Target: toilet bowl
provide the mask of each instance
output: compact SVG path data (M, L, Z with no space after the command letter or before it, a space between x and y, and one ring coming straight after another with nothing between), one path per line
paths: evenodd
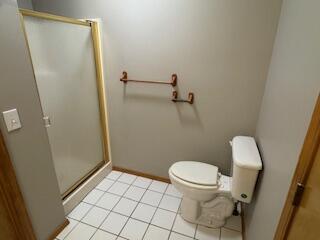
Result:
M182 200L180 210L181 216L187 221L214 228L220 227L224 225L227 218L231 216L234 208L234 203L238 201L249 203L251 200L258 173L262 168L262 162L255 142L252 137L238 136L233 138L232 142L233 166L233 177L220 174L216 166L201 162L191 161L182 161L174 163L169 170L169 175L171 182L182 195Z

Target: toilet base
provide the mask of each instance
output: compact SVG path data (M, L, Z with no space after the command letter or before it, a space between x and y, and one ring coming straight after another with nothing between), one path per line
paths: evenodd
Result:
M183 197L181 205L181 214L182 218L189 222L213 228L217 228L221 227L225 225L227 219L232 215L234 204L232 198L223 195L219 195L212 200L205 202L200 202L189 198Z

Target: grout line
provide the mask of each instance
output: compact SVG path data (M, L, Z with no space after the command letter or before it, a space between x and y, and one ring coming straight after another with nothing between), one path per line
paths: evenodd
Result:
M142 238L143 240L144 238L146 233L149 228L154 217L156 213L159 208L157 206L149 222L146 230ZM163 193L158 205L159 207L160 205L162 200L165 194L164 194L166 191L169 185L167 185L165 189L164 193ZM152 183L151 181L151 184L148 186L150 187Z

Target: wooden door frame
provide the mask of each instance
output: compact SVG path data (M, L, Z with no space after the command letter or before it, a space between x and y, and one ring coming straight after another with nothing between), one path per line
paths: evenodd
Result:
M292 203L294 198L298 183L305 184L307 180L318 150L320 146L320 94L319 94L311 120L304 142L299 158L299 159L289 190L287 197L274 238L276 240L281 240L286 239L289 230L297 209Z
M7 212L7 220L12 223L12 228L16 236L16 240L36 240L35 234L29 217L27 211L16 177L14 169L10 159L10 157L4 141L4 139L0 129L0 196L4 202L5 208Z

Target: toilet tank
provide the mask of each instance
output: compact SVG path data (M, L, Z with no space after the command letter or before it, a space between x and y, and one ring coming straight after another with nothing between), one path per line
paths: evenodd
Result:
M232 148L233 167L232 174L232 187L231 192L233 198L242 202L250 203L251 201L257 178L259 172L262 168L262 163L260 155L255 141L253 137L243 136L235 136L231 142Z

